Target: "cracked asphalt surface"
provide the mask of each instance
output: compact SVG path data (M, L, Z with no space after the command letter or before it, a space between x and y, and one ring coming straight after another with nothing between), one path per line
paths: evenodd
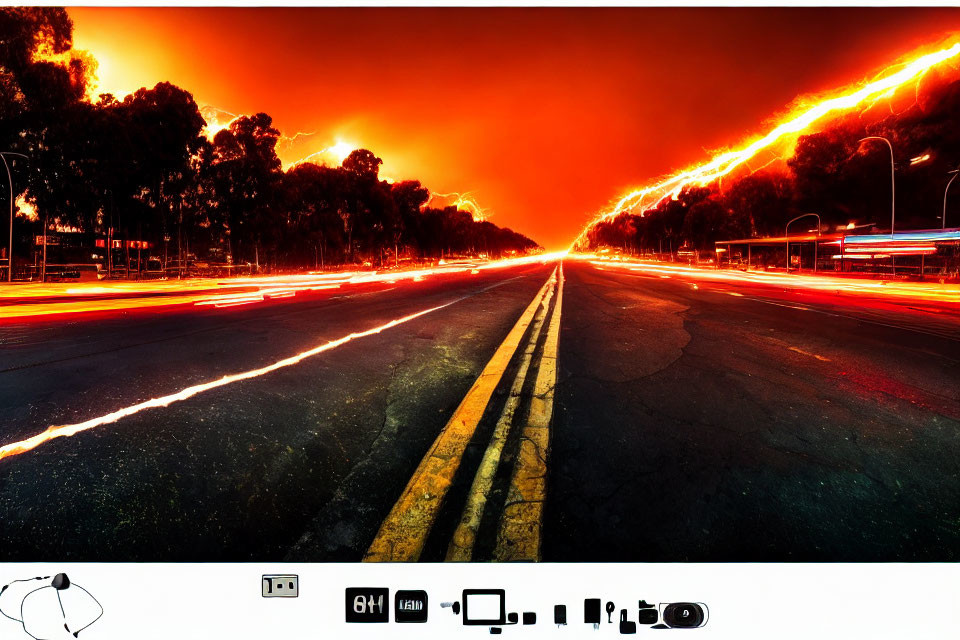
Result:
M688 282L568 262L546 517L543 559L556 561L957 561L960 553L960 316L948 313L936 317L826 296Z
M54 425L76 422L231 373L260 367L336 338L438 305L456 303L376 335L365 337L268 375L215 389L165 408L152 409L0 461L0 560L183 561L359 561L433 440L555 265L548 264L358 287L231 309L176 310L0 325L0 444L22 439ZM559 366L549 459L542 556L545 561L957 561L960 555L960 314L745 285L696 284L567 260L560 329ZM463 459L422 559L441 560L514 373L509 367ZM476 559L488 559L521 436L512 430L479 531Z

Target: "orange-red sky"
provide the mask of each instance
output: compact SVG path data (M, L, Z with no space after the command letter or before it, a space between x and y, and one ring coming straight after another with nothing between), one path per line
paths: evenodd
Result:
M707 158L708 152L763 131L763 123L801 94L821 92L861 80L913 49L960 30L960 9L288 9L76 8L67 9L75 22L75 47L92 51L100 61L100 89L122 94L166 79L192 92L198 103L236 113L268 112L283 133L314 132L280 144L279 155L287 163L340 141L368 148L384 158L383 174L398 179L417 178L435 192L470 191L497 224L525 233L550 249L564 249L597 211L632 186Z

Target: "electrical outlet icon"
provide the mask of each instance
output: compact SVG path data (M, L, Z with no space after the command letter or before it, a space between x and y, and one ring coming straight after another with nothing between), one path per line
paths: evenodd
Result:
M262 576L262 597L269 598L278 597L289 598L298 597L299 593L299 583L298 576L293 574L267 574Z

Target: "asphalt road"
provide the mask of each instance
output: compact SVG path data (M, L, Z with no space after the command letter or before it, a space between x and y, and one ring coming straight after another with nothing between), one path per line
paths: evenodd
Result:
M282 558L320 515L336 507L344 494L352 499L351 520L337 523L343 547L325 551L323 558L359 558L383 517L368 504L388 509L428 446L552 268L538 265L370 287L245 307L26 324L0 327L3 343L0 370L0 421L3 443L27 437L54 425L74 423L235 372L261 367L331 340L442 304L454 304L381 333L361 338L282 370L214 390L164 408L149 410L68 438L56 439L27 453L0 461L0 558L34 561L52 557L83 560L256 560Z
M548 313L559 314L559 342L540 541L543 561L958 560L960 549L960 314L946 310L742 285L699 283L565 261L562 308L548 295L539 339L536 319L522 334L533 362L478 525L473 560L497 558L499 520L511 504L511 471L521 463L522 424L533 420L534 377L551 362ZM555 270L553 264L440 276L420 282L383 283L231 309L156 311L0 325L0 446L63 424L75 423L230 374L256 369L327 342L435 307L431 312L283 368L120 419L0 461L0 561L62 559L116 561L360 560L434 443L471 389ZM443 560L522 363L521 347L491 383L492 395L477 420L418 558Z
M960 559L960 320L959 310L923 313L871 301L753 287L712 284L573 264L567 267L566 299L561 331L561 367L553 434L552 471L545 525L544 559L595 561L955 561Z

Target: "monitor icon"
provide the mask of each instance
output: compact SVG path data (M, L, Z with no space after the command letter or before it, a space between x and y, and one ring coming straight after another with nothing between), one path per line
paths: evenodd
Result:
M494 626L506 625L505 589L465 589L462 593L462 599L463 625Z

